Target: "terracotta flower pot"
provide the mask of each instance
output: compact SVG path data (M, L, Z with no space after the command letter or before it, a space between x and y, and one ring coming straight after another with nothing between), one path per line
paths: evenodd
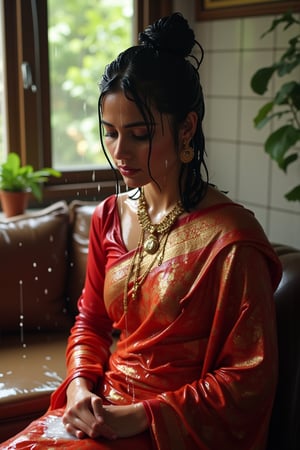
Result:
M0 197L1 201L2 209L6 217L10 217L22 214L24 213L27 207L29 199L29 192L16 192L0 190Z

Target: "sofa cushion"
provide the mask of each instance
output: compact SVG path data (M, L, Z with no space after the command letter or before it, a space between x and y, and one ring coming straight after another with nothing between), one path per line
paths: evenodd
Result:
M69 224L69 213L67 203L63 202L58 202L47 208L34 212L8 219L0 218L0 333L17 333L23 341L25 331L37 331L69 329L71 321L66 313L65 296L65 291L67 272L67 240Z
M26 332L26 345L21 345L18 336L6 336L2 339L1 356L0 409L0 442L18 432L33 420L45 413L49 405L51 393L62 383L66 373L66 367L65 352L67 340L67 333L37 332L32 333Z
M98 202L87 202L75 200L69 204L71 227L70 226L69 256L69 260L67 292L68 308L72 315L77 315L77 303L82 291L84 285L88 250L90 225L92 215Z

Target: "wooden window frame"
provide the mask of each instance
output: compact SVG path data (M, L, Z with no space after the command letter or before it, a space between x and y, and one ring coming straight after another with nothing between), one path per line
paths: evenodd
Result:
M22 164L31 164L36 168L52 166L51 151L50 103L49 74L47 0L3 0L4 24L4 38L6 66L4 78L6 93L7 139L8 151L14 151L20 155ZM48 204L55 200L62 199L69 201L76 199L85 200L97 200L115 192L115 178L113 172L109 169L96 170L66 171L61 178L50 180L44 188L43 205ZM172 11L172 0L135 0L134 31L139 32L150 23L162 16L169 15ZM32 67L33 81L37 88L36 92L23 88L21 65L25 60ZM32 1L36 1L38 26L32 17ZM39 44L37 49L34 44L34 29L38 29ZM33 197L30 204L36 206ZM102 187L99 193L99 183Z

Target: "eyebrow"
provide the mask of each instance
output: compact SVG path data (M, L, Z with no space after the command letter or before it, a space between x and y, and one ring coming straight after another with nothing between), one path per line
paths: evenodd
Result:
M124 124L124 128L128 128L135 127L143 126L144 127L148 125L150 125L143 121L139 121L135 122L129 123L125 125ZM114 127L114 125L110 123L103 120L102 119L101 123L106 126L110 127Z

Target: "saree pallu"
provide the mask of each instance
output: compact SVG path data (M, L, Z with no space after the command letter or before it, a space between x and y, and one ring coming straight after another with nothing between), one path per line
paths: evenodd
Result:
M253 214L237 204L227 203L189 214L179 219L169 235L162 264L155 263L139 287L137 300L132 299L132 280L128 287L128 313L123 313L124 288L134 251L127 252L123 242L115 197L110 197L97 207L92 220L86 281L79 303L79 313L69 339L67 350L67 378L52 397L49 415L64 406L66 386L74 378L80 376L88 378L94 384L94 389L105 402L117 405L143 402L149 419L149 431L133 439L131 444L120 439L113 443L101 441L94 447L91 439L69 442L67 447L51 441L51 448L120 448L171 450L264 450L277 379L277 355L273 293L280 279L281 269L277 258ZM112 326L119 329L121 334L114 353L110 354ZM154 256L148 255L142 259L141 278L153 260ZM5 448L43 448L39 447L0 447ZM140 439L140 444L134 443L134 439Z

